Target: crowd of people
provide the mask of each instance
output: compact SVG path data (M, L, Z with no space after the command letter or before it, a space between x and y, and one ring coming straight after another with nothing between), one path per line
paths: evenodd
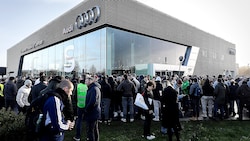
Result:
M187 76L179 77L178 75L168 76L152 76L144 75L136 76L135 74L113 75L108 76L93 74L95 75L85 74L78 78L73 78L57 76L48 78L42 71L38 79L19 77L10 77L6 80L2 79L0 87L0 108L4 107L9 108L18 114L21 112L25 114L31 103L41 95L48 94L49 96L44 105L43 110L43 115L45 115L45 125L48 131L41 138L41 140L63 140L65 130L72 130L76 123L76 133L73 140L80 141L82 130L82 121L85 120L87 140L94 141L99 141L99 129L98 124L103 123L109 125L115 120L132 123L136 120L144 120L142 137L151 140L155 138L155 134L150 132L152 121L161 122L161 132L168 135L169 140L171 141L173 133L179 141L179 134L182 128L178 118L188 117L192 120L198 120L217 119L221 120L239 115L238 119L243 121L243 109L249 110L250 106L250 80L245 78L235 79L229 76ZM143 97L148 109L146 110L134 105L135 98L137 93L140 93Z

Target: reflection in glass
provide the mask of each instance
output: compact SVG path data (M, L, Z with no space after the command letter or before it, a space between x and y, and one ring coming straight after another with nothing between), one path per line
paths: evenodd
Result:
M44 71L48 75L60 75L65 76L70 75L75 71L79 76L83 73L99 73L108 75L114 73L114 72L119 73L126 71L131 72L135 72L135 66L145 66L145 64L164 64L179 65L178 56L184 56L187 48L187 46L177 44L157 39L109 27L106 27L78 37L35 52L24 56L24 59L22 67L22 75L37 77L40 71Z

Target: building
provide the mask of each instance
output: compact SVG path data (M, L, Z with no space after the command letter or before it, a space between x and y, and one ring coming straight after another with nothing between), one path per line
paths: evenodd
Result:
M65 76L73 73L79 75L82 73L97 73L108 74L129 72L139 74L147 74L152 76L157 73L161 75L170 74L193 75L215 75L222 74L235 76L236 68L236 50L234 44L199 29L150 7L133 0L119 1L113 0L86 0L81 3L14 46L7 51L7 72L14 72L15 75L30 75L36 77L40 71L44 71L48 75L60 75Z

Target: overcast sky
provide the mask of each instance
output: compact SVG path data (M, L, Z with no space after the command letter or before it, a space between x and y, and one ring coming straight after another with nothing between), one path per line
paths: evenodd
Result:
M141 2L180 20L209 33L235 44L236 46L236 61L241 66L250 64L250 47L248 47L250 35L250 0L136 0ZM7 53L7 49L13 46L22 40L72 8L84 0L1 0L0 11L0 15L1 19L0 24L0 32L1 30L0 39L1 43L0 52L1 57L0 66L6 66Z

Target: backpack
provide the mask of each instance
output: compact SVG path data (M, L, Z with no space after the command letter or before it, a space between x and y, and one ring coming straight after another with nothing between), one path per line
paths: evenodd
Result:
M26 127L27 128L29 132L33 133L33 136L39 137L40 136L43 134L45 127L45 115L43 115L43 108L46 101L49 97L54 96L60 97L61 96L56 93L52 92L48 92L38 97L34 100L31 102L30 106L27 111L25 119L25 123Z
M198 86L197 86L194 91L194 96L196 97L200 97L201 95L201 88Z

